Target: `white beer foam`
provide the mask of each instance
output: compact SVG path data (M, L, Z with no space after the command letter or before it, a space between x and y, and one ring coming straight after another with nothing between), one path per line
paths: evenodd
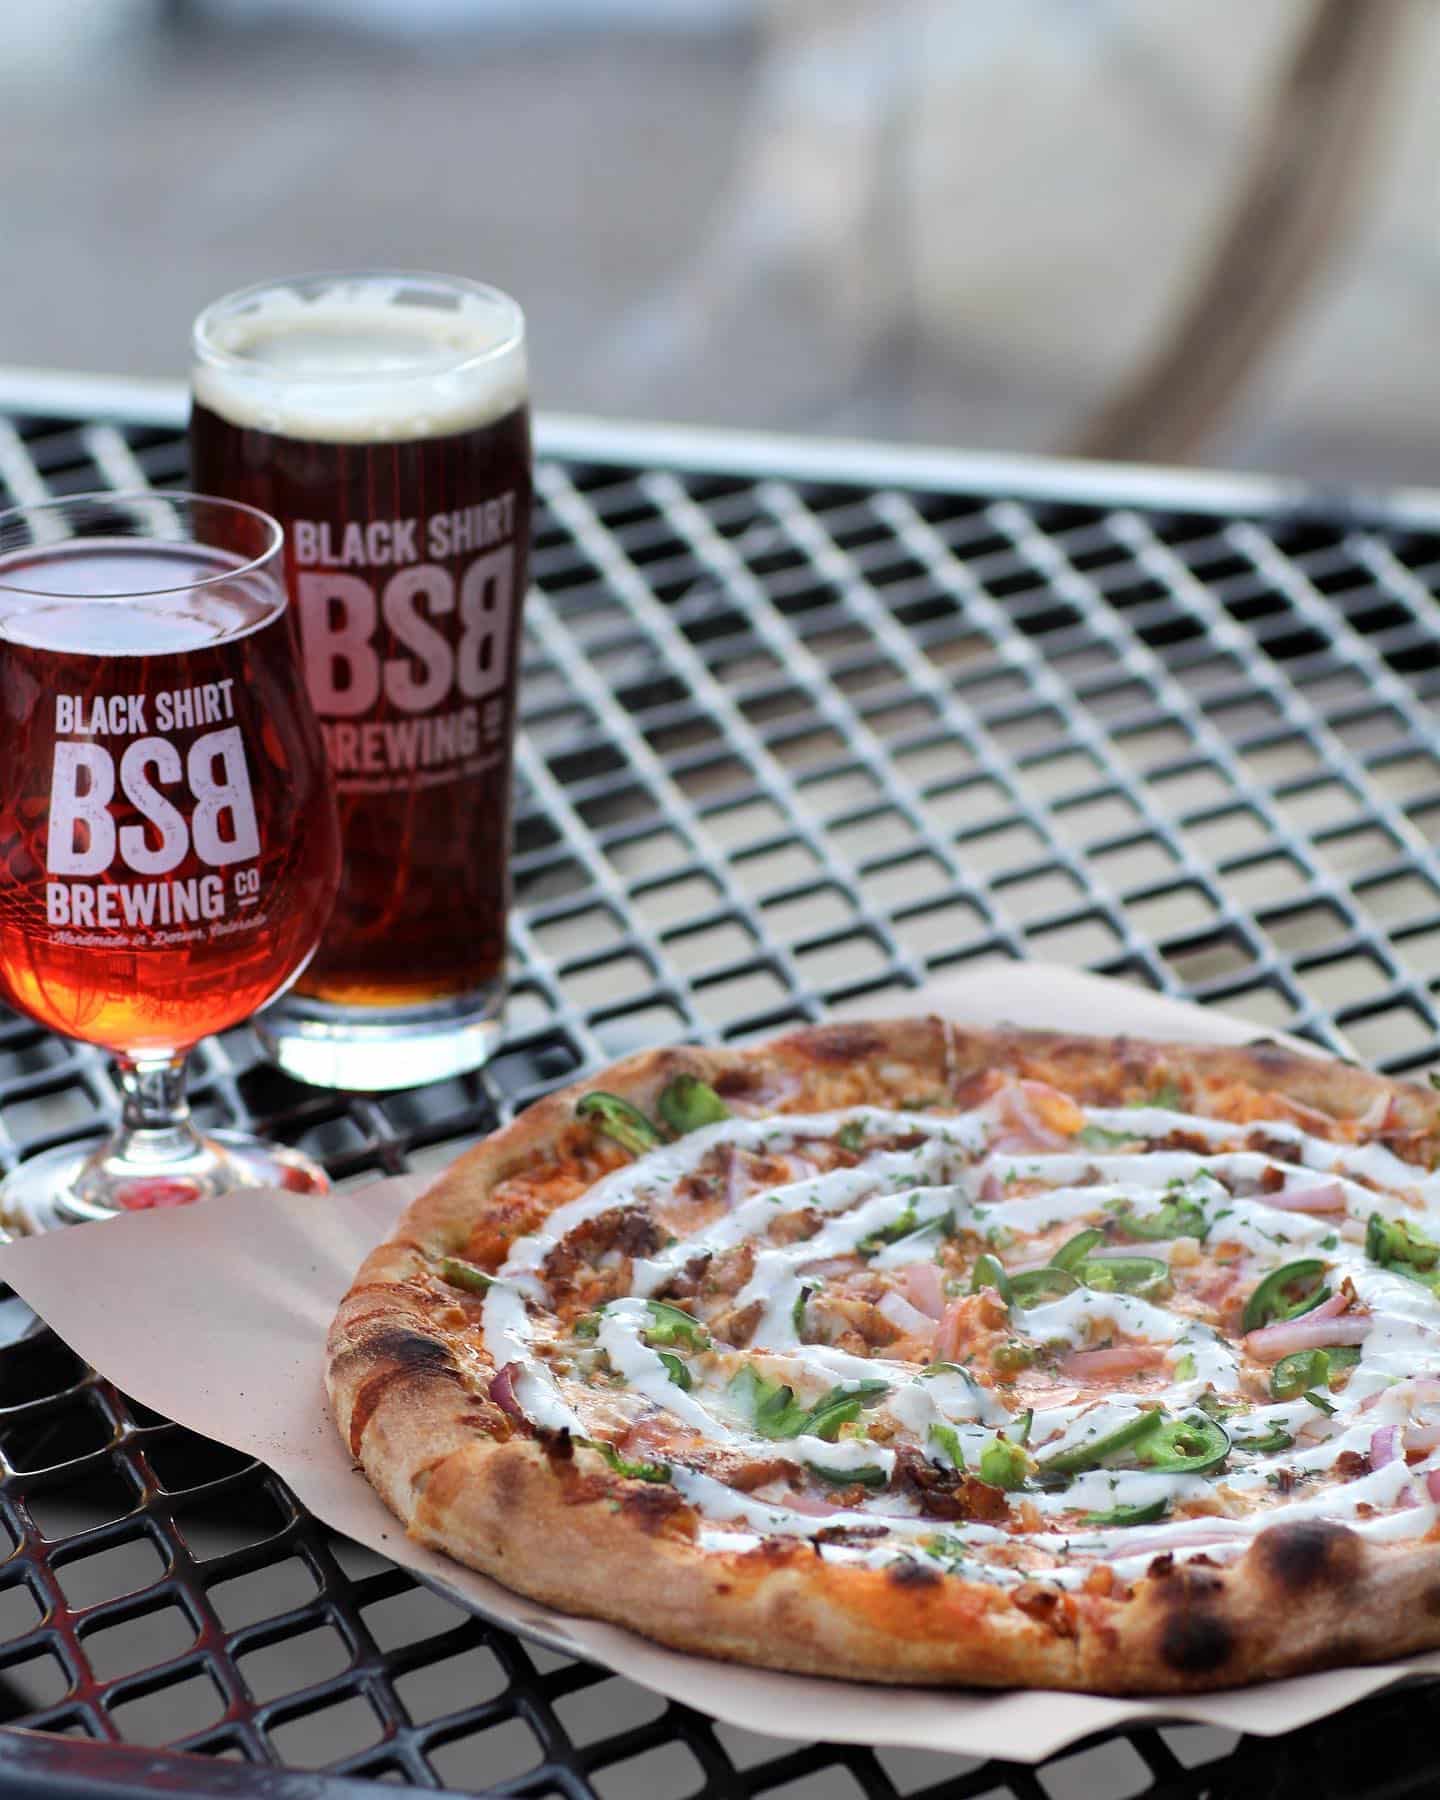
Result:
M436 437L483 426L523 405L528 395L524 332L518 308L493 291L457 283L444 306L416 302L416 286L400 278L368 277L328 284L318 295L279 285L212 308L197 324L193 387L196 400L234 425L289 437L343 443Z

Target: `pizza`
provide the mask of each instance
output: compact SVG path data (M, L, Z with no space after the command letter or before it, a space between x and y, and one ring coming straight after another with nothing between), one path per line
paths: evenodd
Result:
M706 1655L781 1669L882 1682L1042 1686L1109 1692L1188 1692L1440 1646L1440 1096L1268 1043L1222 1048L958 1026L914 1019L808 1028L752 1048L655 1050L545 1099L455 1163L360 1269L329 1334L327 1379L336 1423L366 1476L415 1538L529 1596Z

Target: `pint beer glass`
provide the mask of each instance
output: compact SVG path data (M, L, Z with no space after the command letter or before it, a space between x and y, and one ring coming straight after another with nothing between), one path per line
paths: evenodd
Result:
M409 1086L479 1066L493 1047L504 997L511 769L517 648L527 563L531 478L524 325L518 306L497 291L464 280L403 274L354 274L297 279L242 291L210 307L195 324L191 456L197 483L275 514L285 526L287 575L301 633L307 680L334 774L344 847L340 897L320 950L292 993L257 1026L279 1064L306 1081L349 1089Z
M24 1162L0 1189L5 1225L22 1232L126 1209L175 1204L258 1182L324 1189L325 1175L296 1154L223 1132L202 1140L184 1104L184 1055L202 1037L237 1024L278 994L303 966L318 942L338 885L338 832L322 743L305 691L280 568L281 532L273 519L250 508L192 495L87 495L0 513L0 999L55 1031L114 1052L125 1106L120 1134L88 1155L68 1148Z

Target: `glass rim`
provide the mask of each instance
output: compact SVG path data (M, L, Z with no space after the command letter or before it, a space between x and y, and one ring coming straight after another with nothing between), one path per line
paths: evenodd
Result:
M249 504L187 490L134 489L130 490L95 490L39 501L21 503L0 511L0 591L47 599L75 599L75 591L22 584L6 577L5 561L22 551L33 551L40 555L66 544L86 542L85 536L9 546L4 542L7 528L17 521L40 514L55 516L71 509L181 503L188 510L201 505L259 521L268 540L265 548L236 566L190 580L157 587L126 589L90 597L105 600L138 600L201 590L247 578L276 564L284 548L284 528L271 514ZM214 548L192 537L167 537L151 532L134 533L133 542L197 548ZM288 600L283 581L279 583L281 594Z
M195 360L205 366L224 369L276 384L364 384L450 376L505 358L526 344L526 323L523 309L513 297L498 287L468 277L411 269L389 268L361 268L314 271L262 280L224 294L203 308L192 324L191 345ZM480 350L457 352L453 357L407 370L358 368L351 370L279 370L258 364L253 357L227 349L213 341L213 327L223 317L229 317L245 303L274 292L322 284L348 283L409 283L462 292L497 305L507 317L507 330L497 341Z

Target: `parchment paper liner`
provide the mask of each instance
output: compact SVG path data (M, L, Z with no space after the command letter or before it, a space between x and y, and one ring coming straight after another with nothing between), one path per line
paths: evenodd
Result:
M861 1742L1036 1762L1082 1736L1140 1721L1185 1720L1269 1736L1291 1730L1409 1677L1440 1672L1440 1652L1374 1667L1342 1669L1194 1699L1134 1700L1044 1691L893 1689L753 1670L673 1652L617 1627L556 1613L412 1543L352 1465L327 1414L320 1374L322 1345L334 1309L363 1257L427 1180L409 1176L324 1200L261 1190L186 1209L136 1215L17 1243L0 1250L0 1278L10 1283L80 1355L149 1408L269 1464L323 1522L401 1564L485 1618L609 1669L739 1727L787 1738ZM1243 1042L1258 1034L1248 1023L1066 969L1016 964L983 970L848 1012L938 1011L970 1024L997 1022L1219 1042Z

